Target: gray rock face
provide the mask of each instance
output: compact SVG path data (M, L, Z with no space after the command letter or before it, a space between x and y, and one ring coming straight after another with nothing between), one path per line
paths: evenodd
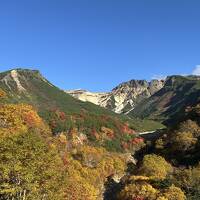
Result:
M74 90L66 91L67 93L80 100L85 101L91 102L102 107L112 110L117 113L123 113L127 114L132 110L133 110L136 104L149 97L162 88L164 84L164 80L153 80L149 82L145 80L129 80L131 81L121 83L110 92L100 93L94 93L84 90Z

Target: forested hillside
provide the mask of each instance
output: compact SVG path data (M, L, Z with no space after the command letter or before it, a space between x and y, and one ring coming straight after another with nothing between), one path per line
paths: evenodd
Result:
M145 146L140 150L134 156L138 161L136 166L132 164L129 168L129 174L123 177L118 186L120 189L113 195L112 199L127 200L142 200L146 199L153 200L182 200L186 199L191 200L196 200L200 199L200 189L199 185L200 181L200 167L199 162L200 148L200 128L199 124L200 108L199 104L194 107L187 108L185 112L185 119L174 127L162 132L161 136L153 143L147 141Z
M64 113L57 111L53 113L53 120L50 125L39 116L37 112L32 106L25 104L18 104L4 103L8 97L5 91L1 89L0 94L1 101L0 106L0 199L6 200L15 199L22 200L27 199L46 199L50 200L54 199L58 200L67 199L82 200L89 199L87 200L103 199L104 183L109 176L114 175L121 177L125 172L127 162L132 159L128 153L122 153L110 152L99 145L97 141L102 142L103 140L111 142L116 135L110 128L106 127L102 128L102 139L99 133L94 131L91 141L84 133L79 133L77 128L73 126L68 129L64 126L68 119ZM123 132L125 140L124 147L120 145L119 151L125 151L127 152L135 150L143 146L143 140L135 136L133 130L123 124L119 124L124 130ZM107 150L117 151L112 145L108 144ZM56 125L58 118L61 124L57 127Z
M96 146L104 146L106 149L114 151L121 151L132 148L132 142L135 137L135 133L139 131L152 130L162 127L162 124L149 120L141 120L137 118L132 119L126 116L117 114L113 112L90 103L80 101L72 97L52 84L41 75L39 71L22 69L17 69L1 73L0 74L0 86L6 94L7 98L0 100L3 103L13 103L11 104L23 103L31 105L38 111L39 116L43 118L49 125L54 135L60 134L62 132L66 132L70 134L72 132L76 133L77 137L80 138L79 142L82 140Z

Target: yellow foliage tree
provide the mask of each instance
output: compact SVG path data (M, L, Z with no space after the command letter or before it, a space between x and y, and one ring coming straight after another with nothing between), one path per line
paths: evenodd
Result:
M5 91L0 88L0 99L3 98L5 98L7 96Z
M200 133L200 128L196 122L191 120L186 120L188 121L182 122L179 126L179 131L182 132L188 132L192 133L195 137L198 137Z
M165 197L161 196L156 199L157 200L169 200Z
M184 193L180 188L176 187L173 185L167 189L164 194L164 198L165 197L169 200L185 200L186 198L186 197Z
M172 166L162 157L154 154L148 154L150 155L145 155L141 166L139 170L142 175L147 176L154 179L164 179L168 173L169 174L173 170Z
M192 132L177 132L173 138L172 137L173 146L173 150L178 151L185 151L189 150L194 147L194 146L198 140L198 139L193 136Z
M106 180L109 175L115 174L122 175L126 168L126 164L125 159L122 155L108 152L104 148L100 148L88 146L83 146L78 149L72 153L68 153L67 158L68 158L67 171L68 175L66 189L67 193L66 194L67 199L82 200L94 200L98 199L102 192L102 186Z
M126 186L125 187L119 194L118 197L119 200L124 200L141 199L156 200L159 193L159 191L151 186L151 185L147 183L143 183L141 184L130 184Z
M38 115L36 111L34 110L32 106L24 104L3 104L5 105L0 105L0 134L1 138L3 136L25 132L30 128L40 129L41 130L43 129L47 130L48 129L42 120Z

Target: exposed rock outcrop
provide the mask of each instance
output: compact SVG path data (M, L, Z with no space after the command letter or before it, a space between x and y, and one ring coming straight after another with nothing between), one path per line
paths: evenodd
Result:
M87 101L93 103L102 107L110 109L117 113L123 113L127 114L132 110L133 110L136 104L149 97L162 88L164 84L164 80L153 80L149 82L148 82L144 80L131 80L127 82L125 82L120 84L116 87L110 92L100 93L94 93L84 90L71 90L65 91L69 94L78 99L83 101Z

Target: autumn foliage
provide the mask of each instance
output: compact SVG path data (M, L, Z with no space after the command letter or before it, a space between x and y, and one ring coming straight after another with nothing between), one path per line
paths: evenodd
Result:
M79 113L81 114L75 114L71 115L63 112L58 109L50 111L46 113L45 117L53 133L57 135L63 132L67 135L72 136L73 131L73 139L77 142L81 142L76 140L84 135L85 136L84 141L85 142L91 143L95 142L96 145L105 147L108 151L116 151L120 152L133 151L140 148L143 144L142 138L137 138L135 131L133 130L127 122L123 122L119 119L104 115L95 115L90 113L84 112Z
M50 144L51 140L51 136L48 128L31 105L20 104L5 104L0 106L0 199L8 200L11 199L20 199L18 200L27 199L64 199L64 187L66 179L65 178L65 167L61 158L56 149L52 148Z
M41 118L39 117L37 113L33 108L33 107L28 105L22 104L3 104L5 105L0 105L0 126L1 124L0 131L0 135L2 136L8 134L15 134L23 132L27 132L29 128L36 128L40 129L45 128L45 125Z
M83 112L79 114L68 114L56 109L47 112L46 121L43 120L32 106L24 104L8 104L2 103L0 106L0 199L5 200L30 200L34 199L49 200L97 200L102 198L106 189L105 184L111 176L120 182L115 184L119 190L112 194L115 195L115 200L185 200L186 198L192 200L199 199L200 189L200 168L199 162L200 133L199 122L189 119L181 123L174 129L168 130L163 134L153 143L149 145L143 138L139 137L127 122L123 122L111 117L103 115L99 116ZM137 163L132 156L135 152L141 150L146 150ZM0 98L6 96L0 89ZM127 163L131 156L131 162ZM127 160L127 153L129 157Z
M5 98L7 95L5 91L0 88L0 99L3 98Z

